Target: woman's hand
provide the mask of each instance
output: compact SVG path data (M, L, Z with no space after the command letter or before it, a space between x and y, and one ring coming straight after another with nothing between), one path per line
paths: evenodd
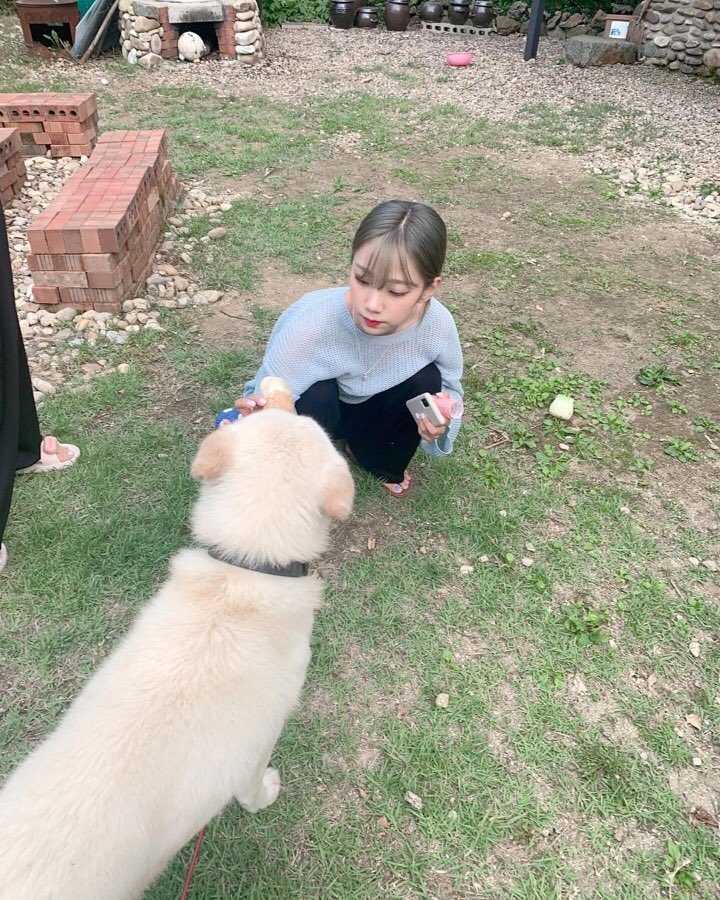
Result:
M421 439L429 443L433 443L438 438L444 434L448 426L447 420L443 425L438 426L432 423L425 414L421 414L417 422L418 430Z
M252 395L249 397L243 397L235 401L235 408L239 410L240 414L244 417L261 410L266 404L266 399L259 395Z

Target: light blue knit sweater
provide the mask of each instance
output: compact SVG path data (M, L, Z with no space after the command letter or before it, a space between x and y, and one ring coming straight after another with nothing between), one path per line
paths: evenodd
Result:
M262 364L254 378L245 385L244 396L252 395L264 377L270 375L282 377L290 384L295 401L316 382L333 379L338 382L340 401L354 405L401 383L434 361L440 371L443 390L456 400L463 397L461 382L463 366L462 350L456 326L451 314L438 300L432 298L423 320L406 329L389 335L368 336L355 325L344 299L348 287L339 287L307 293L283 312L272 330ZM421 442L421 446L431 457L449 454L460 427L460 419L453 419L445 433L434 443Z

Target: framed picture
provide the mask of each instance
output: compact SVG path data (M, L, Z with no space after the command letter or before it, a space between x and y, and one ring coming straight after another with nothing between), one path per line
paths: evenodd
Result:
M611 39L624 40L635 43L639 43L639 30L637 17L633 16L629 16L608 14L605 21L605 25L604 36Z

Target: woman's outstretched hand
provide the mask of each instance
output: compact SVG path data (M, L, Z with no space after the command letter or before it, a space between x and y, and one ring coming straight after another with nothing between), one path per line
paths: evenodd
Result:
M239 410L240 414L244 417L256 412L263 408L266 404L267 400L263 397L258 395L252 395L249 397L243 397L235 401L235 408Z

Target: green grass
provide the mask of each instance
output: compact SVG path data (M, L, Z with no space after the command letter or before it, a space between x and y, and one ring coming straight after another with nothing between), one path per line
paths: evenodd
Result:
M188 541L187 517L195 491L187 467L216 410L230 404L254 372L281 305L267 287L286 272L311 289L318 274L342 279L351 233L391 178L416 199L439 204L451 228L443 299L454 311L466 349L466 417L455 454L445 460L415 460L416 492L404 503L396 503L359 472L356 512L333 536L325 606L317 618L306 691L275 750L285 787L276 805L252 817L233 804L209 826L192 891L206 900L324 897L339 900L418 897L599 898L630 900L668 896L667 881L679 858L693 882L676 875L673 897L700 877L693 895L710 898L720 878L720 852L712 830L689 824L690 800L671 790L676 778L701 793L711 781L720 725L717 576L688 558L717 558L713 531L664 490L686 482L709 499L707 521L715 525L719 511L716 470L698 448L719 430L713 395L680 396L685 354L700 356L707 377L715 357L715 264L693 269L693 295L681 279L682 262L657 257L649 223L600 178L572 177L551 189L516 160L518 141L583 153L597 143L612 147L646 139L645 123L603 104L531 108L511 128L468 117L460 105L424 103L354 91L293 106L215 86L166 86L111 59L103 68L126 92L129 77L145 102L127 104L119 88L102 95L103 127L166 126L174 165L186 179L202 175L207 192L235 177L262 196L236 200L219 221L228 231L220 241L201 240L218 221L191 219L192 275L204 287L237 291L248 312L241 332L215 308L163 313L161 335L136 335L125 347L82 347L70 371L95 358L131 363L130 373L73 385L42 408L43 427L82 446L80 463L62 474L19 479L6 539L11 561L0 579L0 649L7 700L0 726L3 774L46 733L165 576L169 556ZM52 68L23 61L13 48L3 51L2 83L49 86ZM635 328L621 367L601 359L617 303ZM187 846L147 894L153 900L179 895L192 848ZM366 175L328 165L336 140L354 134ZM573 395L577 413L570 424L551 419L546 410L557 392ZM626 251L624 226L646 227L648 248ZM397 85L425 77L421 67L394 67ZM703 732L695 734L684 717L698 714ZM421 810L405 802L408 790L422 798ZM675 320L649 310L662 302ZM362 71L385 71L370 59Z

